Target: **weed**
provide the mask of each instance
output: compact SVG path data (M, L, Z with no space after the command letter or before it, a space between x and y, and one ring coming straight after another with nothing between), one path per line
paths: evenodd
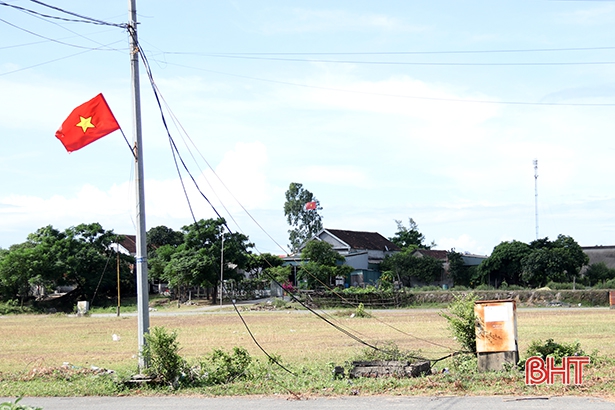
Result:
M354 313L355 317L363 318L367 318L371 317L371 314L367 313L363 304L364 303L359 303L359 304L356 308Z
M239 347L234 347L232 355L220 349L214 349L207 361L201 363L202 375L204 384L209 385L225 384L230 383L236 380L248 377L248 368L253 361L246 349Z
M474 311L474 302L479 298L472 293L462 295L455 295L454 301L449 304L448 309L450 314L441 313L441 316L447 319L449 329L453 335L463 348L471 352L476 352L476 335L475 331L476 323L476 319Z
M38 407L34 407L26 405L19 404L19 402L22 398L21 397L17 399L16 398L15 402L6 402L0 403L0 410L42 410L42 408Z
M175 331L169 332L163 327L153 327L149 334L145 335L146 343L143 350L143 355L145 360L149 365L149 374L159 378L163 383L172 384L177 383L178 379L186 369L186 362L179 354L179 344L177 341L177 334Z
M561 364L564 357L573 356L585 356L585 352L581 348L580 344L578 341L571 343L557 343L552 339L548 339L544 342L541 340L533 340L526 351L527 358L535 356L542 358L544 360L548 357L553 357L556 364ZM526 360L519 361L521 368L525 368Z

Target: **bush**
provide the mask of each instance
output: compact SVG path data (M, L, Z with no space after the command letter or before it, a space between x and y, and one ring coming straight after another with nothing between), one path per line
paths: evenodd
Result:
M149 364L148 373L164 383L175 385L179 382L180 377L186 370L187 366L185 361L179 354L179 344L177 341L177 334L175 331L169 332L163 327L153 327L149 334L145 334L145 339L146 343L143 350L143 354L145 361Z
M448 309L451 314L440 313L441 316L447 319L449 329L455 338L461 345L464 349L472 353L476 352L476 335L475 331L476 323L476 319L474 311L474 302L479 298L473 293L469 293L464 295L454 295L454 301L449 304Z
M612 279L602 283L598 283L592 288L599 289L615 289L615 279Z
M203 372L203 382L207 385L226 384L238 379L245 378L249 375L247 371L252 362L252 358L247 351L247 350L241 347L234 347L231 355L220 349L214 349L207 362L201 362L201 368Z
M556 364L561 364L563 357L574 356L586 356L585 352L581 348L580 343L577 341L573 343L565 344L567 343L557 343L552 339L548 339L544 342L541 340L532 341L527 350L526 354L527 358L524 360L520 362L521 367L525 369L525 361L530 357L538 356L544 360L548 357L553 357Z
M574 290L572 289L580 290L585 289L585 286L579 283L565 282L555 282L551 281L545 286L553 290Z

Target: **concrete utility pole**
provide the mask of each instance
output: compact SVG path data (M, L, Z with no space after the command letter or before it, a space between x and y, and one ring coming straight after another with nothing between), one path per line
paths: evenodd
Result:
M537 186L538 174L537 172L538 168L538 162L536 158L535 160L533 160L534 167L535 189L535 222L536 236L536 240L540 239L539 238L539 234L538 213L538 190Z
M143 349L145 345L145 334L149 332L149 292L147 262L146 235L146 223L145 214L143 158L140 95L139 70L139 55L137 29L136 0L129 0L129 32L132 90L133 108L133 125L135 158L135 176L137 199L136 219L137 223L136 240L136 265L137 287L138 327L139 367L140 371L148 367L146 360L143 356Z

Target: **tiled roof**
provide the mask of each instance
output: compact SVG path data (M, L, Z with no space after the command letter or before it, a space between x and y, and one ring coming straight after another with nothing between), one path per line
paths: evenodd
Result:
M386 251L402 251L399 247L387 239L377 232L372 232L354 231L334 229L324 229L328 232L349 245L353 249L379 250Z
M134 235L120 235L124 237L124 238L120 243L120 245L130 252L131 256L136 254L136 236Z
M447 258L447 251L443 250L435 250L421 249L417 249L414 253L420 252L423 256L429 256L438 259L442 260L446 260Z

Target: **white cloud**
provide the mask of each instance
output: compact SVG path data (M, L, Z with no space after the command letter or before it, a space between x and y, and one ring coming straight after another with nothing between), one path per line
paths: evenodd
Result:
M416 32L425 31L425 26L408 24L396 17L389 16L384 14L368 13L361 14L349 12L344 10L312 10L297 8L290 10L290 17L284 14L279 20L269 21L260 27L265 33L270 34L290 32L300 32L347 31L380 30L391 31Z

